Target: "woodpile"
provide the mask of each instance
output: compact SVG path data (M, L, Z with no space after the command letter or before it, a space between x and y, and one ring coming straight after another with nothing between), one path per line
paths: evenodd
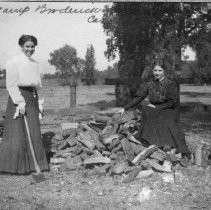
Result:
M51 168L55 168L59 170L73 170L90 168L92 169L97 168L98 172L111 175L125 175L125 183L131 182L137 177L147 177L151 176L153 172L172 173L174 170L174 166L180 162L181 154L177 154L174 149L166 147L162 150L155 145L145 146L138 140L138 130L141 125L141 114L137 111L128 111L121 115L116 113L118 109L114 108L99 112L96 112L94 118L88 122L74 123L66 123L61 124L61 133L55 134L51 140L50 152L52 156L50 159ZM196 159L196 164L201 166L204 159L199 159L206 156L206 162L209 162L210 152L210 148L206 148L207 155L202 148L206 147L204 145L195 152Z

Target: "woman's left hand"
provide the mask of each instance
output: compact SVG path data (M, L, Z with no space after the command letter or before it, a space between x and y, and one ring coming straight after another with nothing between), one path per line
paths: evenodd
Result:
M156 108L156 106L152 104L150 104L147 106L154 108Z

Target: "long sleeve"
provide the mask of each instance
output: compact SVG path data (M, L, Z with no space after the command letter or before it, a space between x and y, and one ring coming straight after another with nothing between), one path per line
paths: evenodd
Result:
M148 84L146 83L147 84L143 84L139 90L137 91L135 96L128 104L124 106L124 109L127 110L130 108L134 107L135 106L143 100L144 100L144 99L148 94Z
M17 68L16 64L15 66L15 61L13 60L14 61L9 61L6 65L6 87L13 102L15 104L25 103L25 101L18 87L19 75Z

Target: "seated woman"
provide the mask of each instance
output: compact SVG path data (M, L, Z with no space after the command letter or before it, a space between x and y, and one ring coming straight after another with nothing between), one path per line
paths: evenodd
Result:
M164 74L164 70L160 65L156 65L153 70L154 79L142 85L140 89L137 92L134 98L126 105L122 111L127 110L136 106L141 102L148 96L150 104L146 106L142 104L140 108L142 109L143 117L143 127L141 130L140 137L141 141L150 144L154 144L161 148L167 147L176 148L178 153L182 153L181 164L186 167L190 158L190 152L186 144L184 132L181 129L179 123L178 107L179 103L178 93L176 84L172 81L166 78Z

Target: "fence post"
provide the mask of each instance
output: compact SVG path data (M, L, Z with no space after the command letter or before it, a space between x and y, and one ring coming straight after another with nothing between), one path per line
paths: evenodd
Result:
M76 108L76 85L74 84L72 85L70 85L70 108Z

